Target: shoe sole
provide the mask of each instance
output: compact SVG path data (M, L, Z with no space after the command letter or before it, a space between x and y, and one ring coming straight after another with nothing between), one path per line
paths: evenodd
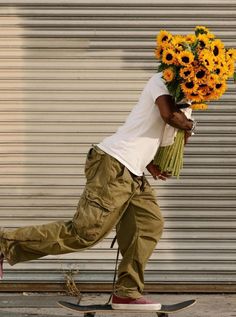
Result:
M112 309L117 310L129 310L140 311L138 310L145 311L157 311L161 309L161 304L114 304L116 303L112 304L111 303Z

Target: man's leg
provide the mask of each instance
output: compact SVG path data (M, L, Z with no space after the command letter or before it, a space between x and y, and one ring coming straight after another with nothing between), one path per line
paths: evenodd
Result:
M154 193L149 184L145 182L144 188L142 191L142 185L138 188L121 220L117 226L117 240L123 258L119 266L118 275L118 279L116 285L116 294L120 296L136 298L140 298L144 287L144 271L146 264L162 234L164 221L157 203L155 197Z
M77 251L92 246L109 233L119 220L127 207L132 196L132 179L126 168L116 160L98 149L91 149L88 155L85 167L85 171L87 179L87 184L78 205L77 211L73 219L67 222L61 221L49 223L44 225L24 227L11 231L0 232L0 251L11 265L21 262L36 259L48 255L62 254Z
M76 238L76 232L74 224L72 221L64 222L59 220L58 222L54 222L36 226L28 226L13 230L2 231L0 238L0 249L8 263L12 265L17 263L36 259L51 254L60 254L74 251L83 247L83 246Z

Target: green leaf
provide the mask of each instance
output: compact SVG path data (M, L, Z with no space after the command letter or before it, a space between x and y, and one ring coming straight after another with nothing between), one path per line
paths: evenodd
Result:
M178 81L174 80L174 81L167 83L167 87L171 95L175 98L176 94L176 92L178 85Z
M190 44L191 50L194 51L199 43L199 42L198 38L193 44Z
M198 36L200 34L206 34L208 33L204 30L200 28L199 28L195 30L195 35Z
M170 66L164 63L161 63L158 68L158 72L161 72Z
M190 51L191 51L191 46L187 43L185 42L181 45L183 46L185 50Z
M176 99L177 100L178 100L180 96L181 89L179 85L178 86L176 90L176 97L175 95Z

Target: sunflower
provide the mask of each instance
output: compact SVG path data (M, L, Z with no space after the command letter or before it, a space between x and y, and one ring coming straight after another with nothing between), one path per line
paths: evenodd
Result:
M206 49L202 49L204 50L200 51L199 55L198 58L199 56L199 61L210 71L212 71L213 70L215 65L214 62L214 57L211 51L210 51Z
M174 51L171 49L166 49L168 50L164 50L162 57L162 62L166 64L174 64L176 59L176 55Z
M201 66L195 69L195 78L197 83L200 84L205 84L207 80L207 77L209 73L207 69L205 67Z
M173 50L177 53L179 53L184 50L185 43L185 39L184 37L180 35L175 35L177 36L174 36L171 42L171 43L173 46Z
M163 52L163 48L159 46L155 49L155 55L157 59L161 59L162 54Z
M196 26L195 29L195 34L197 35L201 34L205 34L209 33L209 29L203 26Z
M206 34L207 38L211 41L214 40L215 36L213 33L209 32Z
M220 77L216 74L212 73L208 76L207 81L208 87L213 88L214 88L215 84L216 83L220 83Z
M183 67L181 68L179 73L180 77L181 77L186 80L192 79L193 78L195 74L194 72L194 68L190 65L189 67Z
M171 49L174 50L175 48L172 43L173 42L163 42L164 43L160 46L164 49L163 50Z
M211 46L211 50L214 56L214 57L218 57L219 55L223 53L224 47L224 45L221 40L217 39L213 41L212 40Z
M227 79L225 78L229 77L227 75L228 70L227 65L221 64L223 63L218 63L216 66L215 64L214 73L217 75L221 78Z
M198 92L186 93L185 94L185 95L187 99L192 101L193 102L202 102L204 99L202 95L201 95L199 91Z
M198 35L202 34L206 35L207 38L211 40L215 38L215 35L209 31L209 29L203 26L196 26L195 28L195 32L196 36L200 36Z
M177 57L180 64L180 65L185 66L187 66L191 64L194 60L194 56L192 52L188 51L185 50L185 51L179 53Z
M219 97L226 91L227 87L227 85L225 81L220 82L222 83L216 83L215 86L215 92Z
M181 35L176 35L172 38L171 42L173 45L174 46L181 46L185 41L185 37Z
M235 68L234 65L234 61L233 60L229 60L227 63L228 70L227 73L227 77L233 77Z
M194 103L189 107L193 109L191 110L204 110L208 108L208 105L204 103Z
M161 30L158 35L157 38L157 43L160 47L161 46L167 42L169 42L172 38L172 37L171 33L167 32L169 31Z
M175 72L173 68L171 67L166 68L163 72L163 77L166 82L168 82L172 81L175 77Z
M204 96L204 100L207 101L215 100L219 99L226 90L227 89L227 85L225 81L221 81L220 83L215 83L214 87L213 88L209 88L209 93Z
M206 84L201 84L199 85L199 89L198 91L203 97L207 95L208 95L208 94L210 91L210 87Z
M205 100L203 101L209 101L213 100L218 99L218 94L216 93L214 88L209 87L208 92L205 94L203 99Z
M185 36L185 40L188 44L192 44L195 43L197 39L195 35L196 34L188 34Z
M208 47L209 43L209 39L206 34L199 34L198 37L198 45L200 48L201 49L206 49L204 48Z
M195 81L191 80L190 81L186 81L180 84L181 88L183 92L183 93L187 93L192 94L190 93L196 92L199 86L198 85Z
M235 62L236 60L236 49L232 48L230 49L226 49L226 60L233 59Z

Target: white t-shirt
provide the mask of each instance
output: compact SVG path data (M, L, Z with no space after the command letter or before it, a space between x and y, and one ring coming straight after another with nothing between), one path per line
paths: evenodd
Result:
M157 98L162 95L170 95L170 94L162 78L162 73L155 73L148 81L141 94L138 102L130 113L125 122L117 131L116 133L106 138L100 143L97 146L104 151L115 158L123 164L134 174L138 176L142 175L146 167L154 157L155 154L161 142L163 134L165 123L161 117L159 110L155 102Z

